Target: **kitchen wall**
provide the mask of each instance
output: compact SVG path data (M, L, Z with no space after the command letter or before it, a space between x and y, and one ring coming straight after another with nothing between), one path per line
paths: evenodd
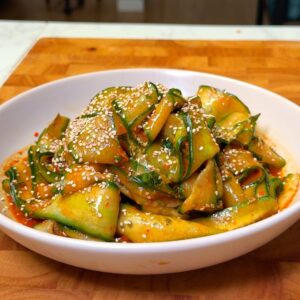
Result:
M71 10L66 7L67 0L0 0L0 19L39 20L78 21L111 22L134 22L157 23L167 23L208 24L255 24L256 21L258 0L80 0L69 0ZM82 4L80 7L78 3Z

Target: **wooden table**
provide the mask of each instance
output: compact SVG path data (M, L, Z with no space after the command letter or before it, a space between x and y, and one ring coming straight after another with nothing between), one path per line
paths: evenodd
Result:
M65 265L43 257L26 249L0 232L0 299L156 299L289 299L300 299L300 221L278 238L249 254L226 263L200 270L176 274L151 276L131 276L108 274L89 271ZM180 41L126 40L69 39L40 39L8 79L0 90L0 104L17 94L46 82L71 75L107 69L142 67L161 67L186 69L220 74L253 83L278 93L300 104L300 42L269 42Z

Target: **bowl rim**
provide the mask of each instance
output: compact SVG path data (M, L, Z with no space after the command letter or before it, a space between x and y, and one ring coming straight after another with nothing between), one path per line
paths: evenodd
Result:
M300 106L293 102L287 98L276 93L254 84L239 80L234 78L207 72L203 72L190 70L171 68L124 68L122 69L116 69L91 72L75 75L70 76L50 81L29 89L11 98L0 105L0 112L6 109L10 106L15 104L16 102L21 101L23 97L32 94L36 93L53 85L58 85L63 84L70 81L79 80L86 77L117 73L124 72L132 73L141 72L161 72L168 73L172 76L170 73L176 73L206 76L207 77L214 78L227 81L260 91L268 94L276 99L275 101L280 101L284 100L286 104L299 111L300 113Z
M79 240L50 234L28 227L0 213L0 226L14 233L46 244L50 244L57 247L63 246L67 248L75 248L93 251L107 251L121 254L125 251L136 254L141 252L146 253L153 253L159 251L162 253L167 252L175 252L179 250L188 250L199 249L232 241L250 236L282 222L287 219L295 217L300 217L300 199L288 207L272 216L252 224L230 231L213 235L181 240L161 242L139 243L121 243L94 241ZM177 75L175 73L190 75L198 75L227 81L265 93L274 98L275 101L285 102L291 109L295 110L300 114L300 107L296 104L286 98L259 86L232 78L220 75L204 72L167 68L130 68L128 69L117 69L100 71L81 74L51 81L33 88L19 94L0 105L0 114L7 109L21 101L23 97L31 94L40 92L54 85L55 86L74 80L79 80L86 77L125 72L133 73L140 72L159 72L168 73L171 75Z

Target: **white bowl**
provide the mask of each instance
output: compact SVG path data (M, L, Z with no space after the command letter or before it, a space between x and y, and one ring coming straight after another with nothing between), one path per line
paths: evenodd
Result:
M147 80L162 83L169 87L177 87L186 95L193 95L200 84L211 85L228 91L239 96L250 108L253 113L262 113L258 123L270 137L274 137L289 153L290 166L299 170L300 162L300 141L299 137L300 119L300 108L286 99L264 89L239 81L215 75L186 71L166 69L131 69L100 72L76 76L46 84L19 95L0 107L0 136L1 142L0 161L33 141L33 132L42 130L53 118L58 112L74 118L98 91L109 86L120 85L136 85ZM125 244L84 241L56 236L40 232L22 225L0 214L0 226L3 232L24 246L47 257L72 265L88 269L114 273L133 274L154 274L184 271L201 268L223 262L244 254L266 243L280 234L298 220L300 216L300 201L298 192L296 199L291 206L276 215L254 224L229 232L211 236L171 242L140 244Z

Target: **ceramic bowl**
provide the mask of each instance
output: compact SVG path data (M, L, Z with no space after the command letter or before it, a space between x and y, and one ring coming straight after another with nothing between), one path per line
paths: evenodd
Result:
M159 82L164 84L168 87L176 87L182 90L184 95L193 95L200 84L205 85L211 85L237 95L249 106L252 114L261 113L259 125L263 132L280 144L284 152L288 154L289 166L299 172L300 160L300 108L286 99L262 88L232 79L210 74L187 71L167 69L130 69L109 71L86 74L52 82L38 87L21 94L0 106L0 137L1 141L0 156L0 162L16 151L33 142L33 132L42 130L53 118L58 112L73 117L81 111L98 91L109 86L120 85L136 85L146 81ZM229 232L211 236L171 242L140 244L131 244L109 243L77 240L48 234L26 227L0 214L0 227L3 232L19 243L36 252L58 261L87 269L107 272L129 274L151 274L168 273L191 270L217 264L234 258L244 254L268 242L283 232L300 218L300 195L299 191L293 203L285 210L271 217L251 225Z

